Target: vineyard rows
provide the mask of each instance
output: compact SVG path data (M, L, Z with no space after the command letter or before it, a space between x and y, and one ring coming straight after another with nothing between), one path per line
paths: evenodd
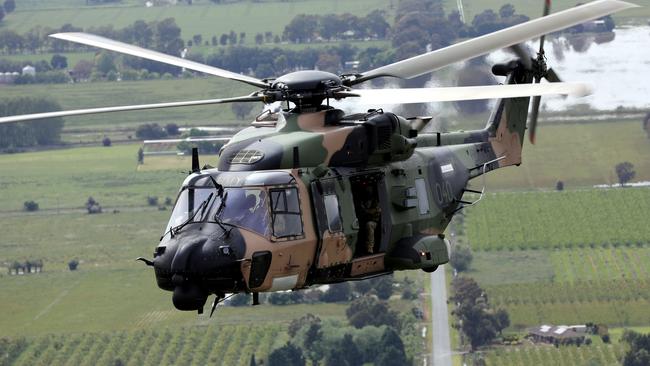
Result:
M467 218L465 222L467 236L472 248L476 250L497 250L542 249L609 246L641 246L650 242L650 227L647 223L647 212L650 212L650 188L630 188L628 189L598 189L578 191L549 192L503 193L490 194L478 205L466 211Z
M643 300L650 303L650 279L639 279L637 280L582 281L573 283L563 282L548 282L508 284L509 285L486 286L486 290L490 296L490 301L496 305L519 304L575 303L596 302L607 302L620 300L624 301Z
M553 276L551 281L546 281L494 284L489 284L484 286L491 303L508 311L513 325L519 328L545 323L558 324L573 324L591 322L604 323L612 325L641 325L650 324L650 314L647 310L650 306L650 246L640 247L579 248L568 250L555 250L549 251L550 264L553 268Z
M148 365L152 366L177 364L190 365L220 364L247 366L252 354L258 359L266 357L274 345L279 334L283 329L281 324L261 325L215 325L186 328L151 330L141 330L125 332L46 335L33 338L0 339L0 365L117 365Z
M624 247L594 248L566 250L555 250L550 253L550 258L554 268L555 281L564 281L568 282L618 279L628 279L633 281L650 278L650 246L640 247Z
M514 347L501 348L490 352L485 356L485 361L488 366L523 366L534 365L541 366L545 365L554 366L563 366L586 365L590 364L599 365L613 365L620 364L625 352L625 347L621 344L601 344L577 347L575 346L562 346L558 348L551 346L544 345L536 346Z

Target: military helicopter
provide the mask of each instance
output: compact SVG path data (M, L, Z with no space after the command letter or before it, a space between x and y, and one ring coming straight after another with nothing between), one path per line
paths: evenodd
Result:
M532 143L542 94L587 94L585 84L561 82L556 73L545 64L543 35L635 6L618 0L598 0L550 15L547 0L543 17L359 74L338 75L321 71L297 71L272 79L258 79L85 33L59 33L51 37L123 53L250 84L261 89L249 95L231 98L63 111L0 118L0 123L65 116L237 102L282 103L282 110L268 108L221 149L216 167L200 166L197 150L193 151L191 172L182 184L169 223L151 259L138 258L154 269L158 287L173 292L172 301L177 309L202 313L209 295L216 295L211 312L229 293L252 292L254 305L259 304L259 292L298 290L314 285L364 279L398 270L421 269L430 273L448 261L448 242L443 234L453 215L461 209L476 202L464 200L464 193L484 194L468 188L469 181L498 168L520 164L530 98L534 97L529 128ZM421 128L430 118L405 118L378 108L350 115L330 106L330 100L348 99L358 103L418 103L499 98L484 130L447 133L422 133ZM381 77L414 78L450 64L510 46L518 58L492 67L493 74L505 77L504 85L468 87L401 89L358 89L353 86ZM540 49L534 58L520 43L540 36ZM540 84L542 77L552 83Z

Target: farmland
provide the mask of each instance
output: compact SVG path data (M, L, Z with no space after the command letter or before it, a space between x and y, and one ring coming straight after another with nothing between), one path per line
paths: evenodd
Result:
M204 39L208 39L212 36L230 32L246 32L248 43L253 44L255 34L268 31L281 35L285 25L289 23L293 17L299 14L350 13L362 16L375 9L388 8L390 0L357 0L353 1L339 0L335 1L325 0L294 1L286 2L274 1L254 3L247 1L217 5L211 4L206 1L201 4L198 0L194 6L169 6L146 8L139 2L130 6L115 6L93 7L83 6L83 0L66 2L59 1L59 6L53 6L46 9L33 7L22 11L20 7L4 20L4 26L22 34L35 26L56 28L68 23L84 28L111 25L119 29L138 20L152 21L173 17L183 31L182 36L186 40L197 34L202 34Z
M468 242L475 251L475 259L467 275L475 278L486 291L491 304L508 311L510 318L509 332L523 336L526 328L546 324L577 324L594 323L617 327L647 326L650 322L650 252L650 237L645 218L650 209L650 191L646 188L620 188L616 189L586 189L558 192L506 192L488 195L479 205L467 210L459 240ZM617 341L611 344L603 344L596 336L592 345L579 347L565 346L532 345L527 341L516 347L497 347L489 350L483 357L488 365L568 365L593 363L617 364L625 352L625 345Z
M469 240L473 248L477 250L548 249L592 246L645 245L650 237L650 229L643 214L650 211L650 189L645 188L631 189L609 189L554 192L502 193L487 195L482 203L470 209L466 225Z
M465 220L467 239L474 250L484 251L478 254L473 275L484 285L493 303L509 310L512 324L521 328L541 323L570 324L598 321L609 324L638 325L650 323L650 317L643 309L650 306L650 250L647 244L650 234L642 213L650 211L649 190L644 188L634 189L586 190L555 192L501 193L489 196L477 207L469 209ZM507 217L507 225L503 225L503 217Z
M592 364L601 365L608 365L617 364L625 352L625 347L621 344L610 345L601 343L583 347L565 346L558 348L550 346L535 347L531 346L521 347L511 347L501 348L488 354L485 358L486 364L490 366L546 365L553 366L559 365L563 366L584 365Z
M1 361L1 365L116 365L167 365L172 364L195 365L216 364L239 365L248 365L252 354L259 359L266 357L274 345L281 345L283 331L279 325L254 326L250 325L233 325L219 326L213 324L197 327L183 327L175 329L164 328L148 330L126 331L107 333L81 333L69 335L46 335L30 338L0 339L0 354L9 356Z

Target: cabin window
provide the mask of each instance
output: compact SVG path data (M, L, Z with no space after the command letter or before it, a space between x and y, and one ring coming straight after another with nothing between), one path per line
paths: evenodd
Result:
M428 199L428 195L424 178L418 178L415 180L416 192L418 200L419 213L422 215L429 214L430 210Z
M338 232L342 230L341 219L340 215L338 199L336 195L331 194L324 196L324 202L328 224L328 228L330 232Z
M274 189L270 191L271 199L273 235L278 238L303 235L303 231L299 203L297 188L287 188L285 189Z

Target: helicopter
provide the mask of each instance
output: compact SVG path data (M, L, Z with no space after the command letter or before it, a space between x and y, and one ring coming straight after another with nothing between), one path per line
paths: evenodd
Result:
M253 305L259 304L259 293L304 289L314 285L366 279L400 270L423 270L430 273L449 260L449 242L443 233L456 212L479 201L485 191L468 188L470 181L498 168L520 164L526 128L533 144L541 96L553 94L587 95L590 89L584 84L563 82L544 60L544 35L637 5L615 0L599 0L552 14L546 0L543 17L362 73L338 75L318 70L295 71L273 79L259 79L86 33L57 33L51 37L152 60L252 85L261 89L249 95L229 98L60 111L0 118L0 124L65 116L241 102L263 102L267 107L248 127L238 132L220 150L216 166L200 166L198 150L192 150L192 169L181 185L169 222L151 259L137 258L154 269L157 286L172 293L172 303L178 310L203 312L208 296L215 295L210 315L228 294L253 293ZM486 99L498 99L485 128L471 131L423 133L430 117L403 117L377 108L349 115L329 105L331 100L349 99L358 104L401 104ZM517 58L491 67L494 74L505 78L504 85L459 87L396 89L360 89L356 85L381 77L409 79L509 46ZM539 50L534 57L521 43L539 37ZM479 196L471 202L464 197L466 192ZM532 113L526 125L532 96Z

